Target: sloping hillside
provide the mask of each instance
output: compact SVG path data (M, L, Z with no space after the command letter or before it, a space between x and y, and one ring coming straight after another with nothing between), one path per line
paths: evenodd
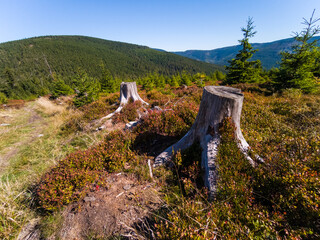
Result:
M289 51L294 43L294 38L289 38L285 39L267 43L253 43L252 46L255 49L259 49L259 51L254 54L252 60L257 60L257 59L261 60L263 68L270 69L273 67L276 67L281 59L280 52L283 51ZM187 57L197 60L215 64L223 65L227 65L229 60L235 57L236 53L240 50L241 46L239 45L227 47L211 50L189 50L182 52L173 52L176 54ZM320 39L320 37L314 37L314 39Z
M151 72L157 72L167 75L183 71L192 73L201 72L208 73L218 70L223 70L223 67L197 61L165 52L161 52L142 46L82 36L47 36L14 41L0 44L0 92L3 85L8 84L25 89L39 88L49 89L51 80L50 73L55 73L60 76L69 84L74 76L79 67L92 77L99 77L101 74L101 65L104 65L113 75L124 78L134 78L143 76Z

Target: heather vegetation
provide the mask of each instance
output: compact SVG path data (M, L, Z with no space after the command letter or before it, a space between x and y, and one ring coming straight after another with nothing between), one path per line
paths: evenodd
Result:
M318 95L305 95L300 92L289 90L280 95L264 96L269 91L256 85L235 85L245 90L245 99L241 123L245 137L256 152L262 156L266 163L255 168L248 164L239 151L234 140L232 123L225 121L222 142L219 152L219 190L215 201L208 200L201 176L200 159L201 148L196 144L189 149L176 155L172 169L155 169L155 180L162 188L161 193L164 203L162 207L151 215L149 231L153 231L156 239L208 239L212 238L225 239L251 239L316 239L320 236L319 223L319 200L320 132L320 100ZM100 131L104 137L90 144L84 143L85 137L93 134L89 127L93 120L113 111L117 95L113 95L77 109L72 114L68 113L55 131L56 141L60 142L69 139L56 161L49 162L34 174L36 181L32 180L17 189L23 189L30 184L34 186L28 194L21 194L15 201L16 206L25 206L19 216L9 212L8 202L3 206L1 216L2 238L8 238L18 231L20 224L38 214L34 209L45 210L45 215L58 214L67 205L82 199L90 192L107 187L104 179L114 172L129 171L138 175L144 181L150 181L145 172L141 172L141 166L145 166L148 158L155 156L186 133L191 126L196 116L201 98L202 89L194 83L188 87L168 87L160 91L138 89L141 96L150 103L159 106L163 111L148 109L148 114L142 117L142 122L130 131L114 131L108 134ZM20 152L25 155L24 168L18 167L22 162L13 162L2 175L2 183L13 185L26 168L30 172L46 155L33 157L33 163L28 163L32 150ZM115 116L118 124L129 120L142 105L130 103L123 113L125 117ZM48 119L55 118L65 113L54 111L41 114ZM150 233L145 231L140 233L148 238ZM14 198L15 194L5 197ZM71 127L77 124L82 127ZM72 105L72 100L67 101ZM4 184L2 190L4 195Z
M223 127L222 146L220 147L218 163L219 167L219 188L216 200L212 202L208 202L205 191L199 190L199 169L200 151L196 148L190 155L190 150L178 155L174 161L176 166L170 178L173 183L165 188L170 193L166 200L167 205L166 222L159 216L157 226L158 239L186 239L190 238L207 239L215 238L222 239L317 239L319 235L319 173L317 168L319 164L319 96L301 96L298 101L289 93L285 96L266 97L259 94L246 92L242 121L242 128L252 148L264 157L266 164L253 168L244 158L238 149L234 141L232 126L228 120ZM304 108L309 105L308 110Z

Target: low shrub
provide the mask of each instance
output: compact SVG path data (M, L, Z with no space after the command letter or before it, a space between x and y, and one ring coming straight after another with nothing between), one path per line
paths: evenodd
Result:
M36 191L37 200L40 207L47 210L54 210L60 208L64 205L77 200L84 196L89 189L92 183L103 184L102 180L106 173L116 171L122 168L126 162L134 161L136 155L130 150L131 140L131 136L120 131L118 132L113 132L106 136L105 140L99 144L84 151L79 151L71 154L59 162L57 166L52 169L43 176Z
M175 112L174 110L167 109L162 111L156 110L149 110L147 115L142 118L142 123L137 127L135 131L138 133L148 132L163 135L171 136L175 136L180 135L186 131L188 126L187 125Z
M103 101L99 100L101 101L96 101L88 105L83 106L80 110L83 112L83 119L87 121L91 121L97 119L98 119L108 114L109 111L108 106L105 101Z
M92 120L98 119L106 115L110 112L114 110L114 106L108 106L106 102L107 101L100 100L81 107L77 109L77 111L74 115L70 117L68 121L67 121L62 125L61 130L62 134L69 134L73 132L82 131L84 131L89 122L94 121Z
M138 111L140 107L141 109L142 104L140 101L136 101L134 102L130 102L125 105L122 109L121 112L117 113L113 116L113 123L115 124L121 122L125 122L125 123L136 120L139 116Z
M282 94L283 96L288 98L295 99L299 98L303 95L303 91L300 89L288 88L290 89L287 89L283 90Z
M254 178L252 185L255 195L255 201L263 206L271 212L277 215L281 215L289 227L283 226L279 223L279 228L284 232L291 232L301 237L308 239L316 239L320 236L319 213L320 199L319 188L320 190L319 173L320 159L319 155L320 151L320 138L310 138L300 137L294 138L290 137L282 140L283 142L276 147L270 147L270 159L267 166L262 166L255 171Z
M79 111L77 111L71 116L70 116L69 120L68 120L60 127L61 131L61 135L67 135L75 132L82 131L84 130L87 123L86 122L83 117L83 112Z
M117 103L119 99L120 95L119 93L111 93L106 97L102 98L103 101L109 106Z
M203 186L200 164L201 148L197 143L182 153L177 153L173 161L175 167L169 171L159 167L154 173L155 177L163 187L164 207L154 214L152 232L158 239L320 239L319 215L320 197L319 175L320 161L320 141L319 134L320 128L319 95L304 95L294 92L266 97L265 94L257 94L258 89L252 89L246 86L245 96L241 120L242 131L250 146L262 156L266 163L253 168L239 150L234 138L234 127L230 121L226 121L221 128L222 136L217 160L218 174L218 190L215 201L208 202L206 190ZM101 181L106 172L120 170L126 161L133 161L135 158L130 146L139 151L142 145L146 150L140 153L155 156L176 141L191 128L198 110L202 89L194 87L187 87L174 90L177 97L169 102L163 111L149 110L149 114L143 117L141 124L134 128L134 137L117 134L108 136L106 142L82 152L77 152L69 156L43 178L41 184L44 188L38 190L38 198L45 209L56 209L69 202L79 199L90 188L90 184ZM58 191L58 186L65 191Z
M133 130L137 135L134 142L134 147L140 152L145 153L152 156L158 154L167 147L171 145L181 137L189 130L193 123L195 118L198 111L198 106L191 102L184 101L174 104L171 109L169 105L167 109L161 110L149 110L147 114L142 118L142 122Z
M177 103L172 106L169 105L167 109L161 110L149 110L148 114L142 118L142 123L136 128L136 132L140 133L145 132L155 133L156 134L170 136L180 136L188 131L192 125L194 121L198 111L198 107L195 103L183 101Z
M166 104L172 99L171 93L169 94L165 94L158 90L152 90L148 92L147 96L149 100L152 107L157 106L163 107Z
M198 87L193 85L194 86L184 86L180 87L173 91L173 92L176 96L182 98L180 97L192 96L190 97L196 96L203 93L203 89L202 87Z
M184 122L188 127L191 127L194 122L198 112L199 108L199 104L193 101L189 101L185 100L176 104L172 107L174 111Z

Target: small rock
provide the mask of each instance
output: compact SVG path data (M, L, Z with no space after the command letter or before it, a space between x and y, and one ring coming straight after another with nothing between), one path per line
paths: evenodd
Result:
M129 185L126 185L122 188L125 190L129 190L131 187L131 185L127 184Z
M43 137L45 135L43 134L39 134L38 137Z
M132 121L130 122L125 125L125 129L130 129L137 125L139 122L140 121Z
M96 198L94 197L86 197L82 200L84 200L84 202L91 202L96 200Z

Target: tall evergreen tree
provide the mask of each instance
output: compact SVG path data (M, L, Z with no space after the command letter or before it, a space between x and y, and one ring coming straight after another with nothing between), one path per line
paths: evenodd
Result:
M320 33L320 27L315 25L320 19L314 19L314 10L311 17L309 20L303 18L302 24L306 26L301 32L296 32L294 38L297 42L292 48L290 52L282 52L282 57L278 74L274 82L276 87L279 89L290 88L295 88L303 90L305 92L310 92L315 91L318 85L316 77L318 77L320 73L320 63L319 59L320 55L320 49L317 45L317 40L311 40L312 37Z
M259 60L253 61L249 61L249 60L257 50L253 50L253 48L249 42L249 38L253 37L257 33L254 30L253 20L249 17L247 21L247 25L246 28L241 28L244 38L239 41L242 47L242 49L237 53L236 57L229 62L230 65L226 67L228 72L225 80L224 81L225 84L230 84L252 82L258 82L262 79L260 75L261 71L261 63Z

